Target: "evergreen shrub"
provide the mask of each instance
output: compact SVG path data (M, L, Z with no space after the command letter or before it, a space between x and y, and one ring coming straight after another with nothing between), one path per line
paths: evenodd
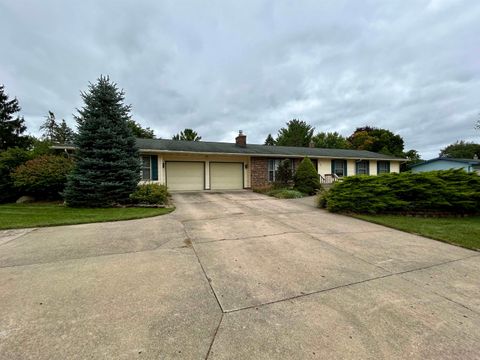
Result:
M289 159L285 159L280 162L280 163L278 168L276 172L275 183L275 187L278 188L284 188L288 186L292 179L293 178L292 173L292 167L291 160Z
M320 189L320 183L319 176L311 160L306 156L301 162L298 167L295 174L294 179L295 185L295 189L302 193L311 195L315 194L318 189Z
M462 170L448 170L444 171L437 171L417 173L408 173L410 172L384 174L377 176L350 176L335 184L321 199L320 205L333 212L368 213L372 214L383 213L407 212L467 214L480 212L480 176L474 173L468 173Z

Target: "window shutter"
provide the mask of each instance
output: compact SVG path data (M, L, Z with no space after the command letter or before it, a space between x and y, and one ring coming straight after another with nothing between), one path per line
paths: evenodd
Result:
M377 161L377 175L381 174L380 173L380 165L381 161Z
M390 161L387 161L387 172L390 173Z
M158 156L156 155L152 155L150 156L151 162L151 179L154 180L158 180Z
M331 174L335 173L334 172L334 164L335 160L332 159L331 162Z
M368 160L364 161L366 162L367 172L366 170L367 175L370 175L370 161Z
M344 176L348 176L347 171L347 160L343 160L344 164Z

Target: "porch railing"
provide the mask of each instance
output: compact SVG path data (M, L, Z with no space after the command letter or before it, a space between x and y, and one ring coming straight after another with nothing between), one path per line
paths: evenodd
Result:
M320 178L320 182L324 184L331 184L340 180L340 178L335 174L326 174L323 176L320 174L319 173Z

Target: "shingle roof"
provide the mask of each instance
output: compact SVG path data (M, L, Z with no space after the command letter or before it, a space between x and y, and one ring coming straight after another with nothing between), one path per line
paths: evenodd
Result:
M423 162L412 165L411 168L426 164L437 161L449 161L463 163L473 165L478 165L480 164L480 160L478 159L465 159L457 158L441 157L437 157Z
M367 159L392 160L406 161L406 159L396 157L363 150L330 149L303 147L273 146L250 144L243 148L234 143L195 141L188 141L157 139L137 139L137 145L140 150L151 150L165 152L209 153L234 154L241 155L239 154L279 157L283 156L290 157L302 157L306 156L313 157L344 158Z

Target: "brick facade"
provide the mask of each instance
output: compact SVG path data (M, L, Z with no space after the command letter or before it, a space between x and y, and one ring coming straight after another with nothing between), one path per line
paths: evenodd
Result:
M264 187L272 184L268 180L268 162L269 158L259 157L251 157L251 187L254 188ZM297 169L299 165L303 158L293 158L292 160L294 164L294 171ZM313 164L317 168L317 159L312 159Z
M251 160L251 187L256 188L263 187L269 185L268 178L268 158L252 157Z

